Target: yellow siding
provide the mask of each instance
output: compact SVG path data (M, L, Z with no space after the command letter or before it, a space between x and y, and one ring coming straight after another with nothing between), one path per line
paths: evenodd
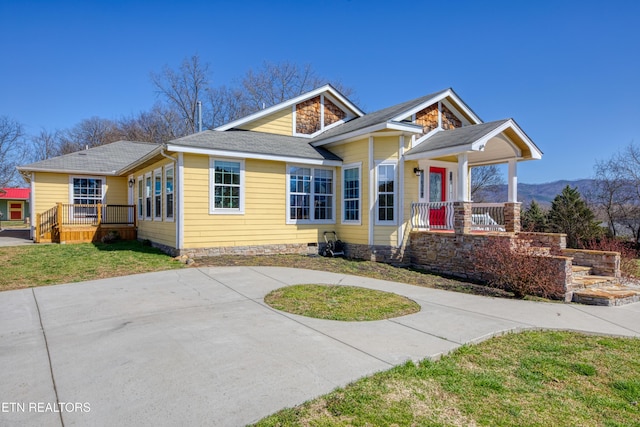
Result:
M375 137L374 135L374 158L376 161L398 159L399 136L393 136Z
M75 174L71 175L67 174L57 173L35 172L35 199L34 214L41 213L53 207L58 203L70 203L70 177L80 177L84 175ZM123 177L112 177L106 177L105 200L106 204L128 204L128 188L127 179ZM96 175L87 175L94 177L102 176L98 174Z
M162 220L138 218L138 239L148 239L154 242L175 248L177 246L176 241L176 226L177 222L164 220L165 205L164 194L162 203L163 215ZM134 204L137 205L138 199L138 179L141 175L144 181L144 175L150 172L152 179L152 198L153 196L153 172L157 169L169 166L174 162L167 159L156 163L143 169L138 170L132 174L136 183L134 186ZM177 193L177 179L175 179L174 194L174 198L175 216L179 215L177 207L178 206ZM177 167L174 163L174 177L177 176ZM123 178L126 185L128 178ZM124 194L126 198L126 189Z
M397 232L398 228L394 225L395 226L374 226L374 245L391 246L397 246Z
M243 125L238 129L247 130L292 136L293 132L293 114L291 109L287 108Z
M340 239L346 242L356 244L368 244L369 199L369 187L368 138L344 144L331 148L331 151L343 159L343 164L347 165L361 162L361 225L347 224L341 224L342 214L342 171L339 167L336 177L337 181L336 191L338 203L337 204L337 217L336 230Z
M105 204L128 204L128 181L126 177L107 177L106 181L107 185L105 196Z
M184 202L186 220L184 227L184 248L239 246L296 243L317 243L324 230L332 230L335 225L286 225L286 163L247 159L245 163L245 214L227 215L209 213L209 156L185 155L184 160L185 189Z
M69 175L64 174L36 172L34 181L35 193L35 197L33 210L34 214L41 213L53 207L58 203L69 203Z

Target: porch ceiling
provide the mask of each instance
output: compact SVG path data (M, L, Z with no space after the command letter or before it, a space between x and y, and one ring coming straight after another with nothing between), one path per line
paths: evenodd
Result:
M469 164L486 164L506 162L510 159L525 160L538 159L542 158L542 153L537 147L519 127L512 118L499 121L467 126L447 131L441 131L421 141L419 140L417 145L406 153L405 158L409 160L428 159L435 159L447 161L457 161L457 154L467 153Z

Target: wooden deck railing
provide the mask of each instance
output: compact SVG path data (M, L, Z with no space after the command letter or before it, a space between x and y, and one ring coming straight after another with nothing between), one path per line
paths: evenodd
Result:
M80 227L93 227L97 228L104 225L111 227L118 227L118 226L135 228L137 225L136 205L116 205L96 204L92 205L80 204L67 204L59 203L47 211L37 214L36 221L35 239L36 243L49 241L54 242L60 240L61 233L65 230Z

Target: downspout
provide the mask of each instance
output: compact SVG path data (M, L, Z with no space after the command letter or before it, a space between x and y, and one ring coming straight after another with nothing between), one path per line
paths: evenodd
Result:
M183 192L182 179L182 166L180 161L182 158L182 153L178 153L179 158L177 159L165 153L165 145L163 145L159 153L164 157L170 160L175 164L174 171L174 194L177 193L176 201L174 201L176 233L176 250L179 251L182 249L183 239L183 233L182 204L182 196Z

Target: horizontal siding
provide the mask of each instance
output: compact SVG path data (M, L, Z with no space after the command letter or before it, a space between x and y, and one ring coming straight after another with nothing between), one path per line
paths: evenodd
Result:
M369 196L368 149L369 144L367 138L361 140L339 145L331 148L332 152L343 159L343 164L361 163L361 225L345 224L341 224L342 212L342 170L338 167L337 178L337 193L338 197L336 230L340 239L345 242L356 244L368 244Z
M286 225L286 163L246 159L245 164L245 213L241 215L222 215L209 213L209 156L185 155L185 189L184 206L185 210L184 241L185 248L264 245L269 244L302 243L316 243L321 237L322 231L332 229L334 225Z
M376 161L385 160L398 159L399 136L374 137L374 158Z
M374 231L374 245L391 246L397 246L397 230L398 230L397 226L375 226Z
M41 213L53 207L58 203L69 203L69 175L52 173L36 172L34 184L35 190L35 199L34 214Z
M239 127L239 129L245 130L249 130L268 133L292 136L293 132L293 114L291 109L287 108L256 120Z
M128 204L128 179L125 177L107 177L107 186L105 196L105 202L108 204Z

